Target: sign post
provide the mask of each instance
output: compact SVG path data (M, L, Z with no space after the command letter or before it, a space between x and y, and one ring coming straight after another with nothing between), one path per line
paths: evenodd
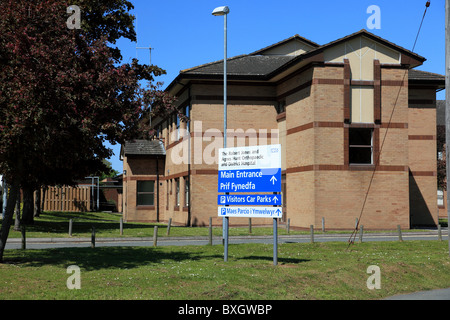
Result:
M278 222L277 218L274 218L273 221L273 265L277 265L278 259L278 237L277 226Z
M273 218L274 252L274 265L277 265L277 229L278 219L282 217L281 202L281 195L275 193L281 192L281 145L271 145L240 147L232 148L219 148L218 192L223 194L219 194L217 199L218 205L218 216L226 218L227 222L229 217L264 218ZM227 262L228 248L228 241L225 241L225 260ZM228 222L225 228L228 235ZM271 194L254 194L262 192Z

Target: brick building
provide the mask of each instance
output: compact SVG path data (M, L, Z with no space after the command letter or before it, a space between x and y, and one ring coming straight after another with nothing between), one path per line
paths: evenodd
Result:
M260 145L278 143L282 145L283 220L289 219L292 227L307 228L311 225L320 226L323 217L329 229L352 229L356 218L368 229L410 228L415 225L435 225L437 221L436 164L436 90L444 88L444 77L413 69L423 64L424 58L366 31L362 30L324 45L320 45L297 35L252 53L228 58L228 117L227 146ZM158 132L158 140L150 141L137 140L126 144L122 149L124 165L124 218L129 221L171 221L183 225L207 225L210 216L217 226L223 222L217 215L217 151L223 144L223 61L217 61L182 71L166 89L177 98L178 107L190 119L186 124L175 115L165 119L151 119ZM244 218L231 218L230 225L248 223ZM263 218L258 223L272 223Z

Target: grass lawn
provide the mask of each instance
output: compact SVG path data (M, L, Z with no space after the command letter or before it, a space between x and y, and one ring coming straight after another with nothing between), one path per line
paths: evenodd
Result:
M347 248L347 243L281 244L278 252L279 266L272 266L272 245L256 244L229 245L229 262L223 262L223 246L150 247L113 247L31 250L5 250L5 263L0 264L0 296L4 299L124 299L189 300L193 299L224 300L247 299L251 300L344 299L378 299L397 294L440 288L450 288L450 260L448 254L448 243L444 241L398 241L355 244ZM81 290L69 290L65 284L69 276L66 271L69 265L78 265L81 270ZM369 290L366 284L369 275L366 269L371 265L379 265L381 273L381 289Z

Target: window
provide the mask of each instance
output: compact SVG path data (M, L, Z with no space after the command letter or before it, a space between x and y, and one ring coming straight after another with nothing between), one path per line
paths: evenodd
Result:
M443 190L437 190L437 202L438 206L443 207L444 205L444 194Z
M190 106L186 106L185 111L185 115L187 119L186 122L186 133L189 134L190 130L190 118L189 120L190 114Z
M373 164L373 129L363 128L349 128L349 164Z
M169 205L169 188L170 180L167 180L166 183L166 209L168 209Z
M157 128L156 136L157 138L161 138L162 126L160 125L158 125Z
M286 102L284 101L279 101L277 105L277 112L278 114L282 113L286 111Z
M137 205L139 206L148 205L153 206L154 204L154 187L155 181L137 181Z
M176 207L179 207L180 205L180 179L178 178L176 179L175 179L176 195Z
M185 202L184 207L188 207L189 205L189 181L188 177L185 177L184 180L185 184L184 193L185 197L184 202Z
M180 138L180 118L178 114L176 117L176 129L177 131L176 140L177 142Z
M174 132L176 129L177 118L176 114L173 114L169 116L170 129L169 136L170 142L172 142L176 141L175 138Z
M167 119L164 123L164 129L166 129L162 132L164 132L165 148L166 146L166 149L169 143L169 137L170 125L168 120Z

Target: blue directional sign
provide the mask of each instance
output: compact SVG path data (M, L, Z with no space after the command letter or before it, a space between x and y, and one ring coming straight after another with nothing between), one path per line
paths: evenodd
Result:
M245 192L249 193L264 192L281 192L281 144L276 145L251 146L247 147L227 148L219 149L218 188L218 192L227 194L218 196L218 204L223 206L218 207L218 216L224 219L223 227L224 243L224 260L227 261L228 249L228 217L267 218L273 218L274 242L274 265L276 265L277 257L277 219L282 218L282 208L275 205L281 205L281 198L277 195L230 195L229 193ZM245 205L254 205L256 206L229 206L238 204ZM269 206L265 207L256 205L270 205L270 202L276 202Z
M218 195L217 201L218 205L274 205L278 206L282 204L281 201L281 195L277 194L269 195L237 195L234 194L230 195Z
M219 171L218 188L218 192L281 192L281 168L277 169L261 169L239 170L227 170Z
M280 207L218 207L218 217L246 217L251 218L255 217L262 218L282 218L282 211Z
M224 148L219 150L218 192L230 193L243 192L281 192L281 145L265 145L263 146L257 146L230 148Z

